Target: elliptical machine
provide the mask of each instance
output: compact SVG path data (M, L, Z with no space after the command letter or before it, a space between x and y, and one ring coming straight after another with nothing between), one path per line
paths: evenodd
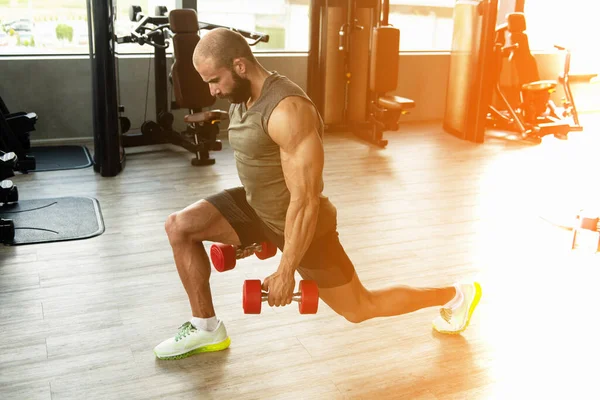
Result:
M559 80L540 80L537 63L530 51L526 30L526 22L524 12L515 12L507 15L507 23L497 26L494 50L495 54L496 78L495 92L504 109L500 110L492 105L489 106L488 121L488 127L511 131L518 133L522 139L540 143L542 137L551 134L560 139L566 139L569 132L582 130L572 94L570 88L569 73L570 63L570 53L566 48L559 46L554 47L567 52L564 70ZM559 107L551 100L551 96L556 90L559 83L563 86L566 97L563 101L563 108ZM503 82L502 64L506 58L510 69L506 75L509 77L508 82Z
M192 62L193 51L200 38L198 32L203 29L209 30L221 27L229 29L233 28L198 21L196 12L192 9L177 9L167 13L166 6L156 7L156 16L149 16L142 14L141 7L133 5L130 9L129 15L131 22L138 22L130 35L117 39L117 43L134 43L153 46L155 50L154 57L156 108L156 121L148 120L143 122L140 133L123 133L122 138L123 147L128 147L170 143L184 148L195 155L190 164L196 166L214 165L215 159L210 157L209 152L222 150L222 143L215 138L219 132L219 122L228 117L228 112L219 110L201 111L213 105L216 100L210 93L208 86L195 71ZM174 117L171 111L177 109L188 109L190 114L194 114L193 122L188 122L185 131L177 132L173 127ZM175 99L169 107L168 101L167 66L166 51L171 41L174 46L174 62L169 75L174 91ZM253 46L260 41L268 42L269 36L264 34L235 30L245 37L254 39ZM129 129L130 123L127 119L125 124L128 128L125 132Z

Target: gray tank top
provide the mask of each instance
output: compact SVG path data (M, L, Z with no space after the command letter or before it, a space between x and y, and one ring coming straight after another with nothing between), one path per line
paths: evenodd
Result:
M290 194L285 181L280 158L280 148L268 134L268 122L271 114L280 101L289 96L299 96L314 104L302 89L286 77L274 72L265 80L260 96L250 108L246 110L246 104L232 104L229 111L229 141L234 153L238 174L246 193L247 201L267 226L276 234L283 236L287 209L290 201ZM332 203L321 192L319 214L315 238L336 229L336 210ZM319 135L323 136L323 122L321 118ZM324 183L321 179L321 191Z

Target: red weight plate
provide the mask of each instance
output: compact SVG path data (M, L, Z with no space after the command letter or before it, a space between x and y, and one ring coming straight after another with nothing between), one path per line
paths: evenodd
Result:
M318 309L319 297L318 287L315 281L309 280L301 280L299 286L300 291L301 295L301 300L299 303L299 310L300 314L316 314Z
M236 264L235 247L231 245L219 243L211 246L210 254L212 263L217 271L222 272L230 270L234 268Z
M245 314L260 314L261 310L262 298L262 285L260 280L245 280L243 287L243 308Z
M276 255L278 250L277 246L272 243L268 242L263 242L261 243L262 249L260 252L255 253L258 258L262 260L264 260L272 257Z

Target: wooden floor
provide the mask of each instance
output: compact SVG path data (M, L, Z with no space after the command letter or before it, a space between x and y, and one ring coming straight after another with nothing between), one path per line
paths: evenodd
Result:
M176 149L130 150L125 171L115 178L102 178L91 169L36 173L15 178L22 200L58 196L92 196L99 200L106 227L105 233L89 240L0 248L0 399L249 399L270 398L339 399L598 399L597 378L600 355L597 288L600 276L600 258L594 254L570 251L570 235L539 217L562 221L580 208L600 203L599 173L600 133L591 127L563 142L549 137L539 147L492 139L481 145L463 142L443 132L439 123L403 125L401 133L387 133L388 149L375 149L347 135L326 136L325 192L338 208L340 237L363 282L372 289L392 285L437 286L478 279L483 287L483 298L469 328L463 335L450 337L434 333L430 325L438 309L426 309L407 315L352 324L339 317L321 302L318 315L300 316L296 306L265 310L261 316L242 314L241 291L243 279L264 278L276 270L278 258L262 262L253 257L241 261L238 268L225 274L212 273L212 288L218 317L224 320L233 343L228 350L177 361L158 361L151 350L191 316L186 296L177 274L163 226L167 216L208 194L238 184L231 151L226 144L214 167L200 168L189 166L190 154Z

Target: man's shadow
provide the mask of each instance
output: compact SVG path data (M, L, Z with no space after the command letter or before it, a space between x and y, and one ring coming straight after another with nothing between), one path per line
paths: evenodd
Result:
M431 367L421 379L419 384L433 394L438 398L443 398L447 396L453 397L463 392L466 397L469 392L488 385L488 380L485 369L476 363L474 355L473 344L461 335L452 335L442 334L432 329L432 337L439 342L439 351L436 357L432 359Z
M164 360L156 359L155 364L155 369L161 374L171 374L177 376L185 386L184 379L189 385L188 390L197 390L202 393L203 388L223 386L226 382L227 377L225 372L228 363L230 363L230 348L224 350L215 352L210 352L193 355L189 357L177 360ZM186 378L182 378L183 374Z
M408 374L406 370L398 369L399 375L397 379L392 378L387 382L394 381L378 390L369 391L367 398L394 399L409 399L414 397L435 398L471 398L470 394L490 385L485 369L476 364L471 343L461 335L452 335L440 334L432 329L432 339L438 342L438 346L432 349L432 356L425 356L415 369Z

